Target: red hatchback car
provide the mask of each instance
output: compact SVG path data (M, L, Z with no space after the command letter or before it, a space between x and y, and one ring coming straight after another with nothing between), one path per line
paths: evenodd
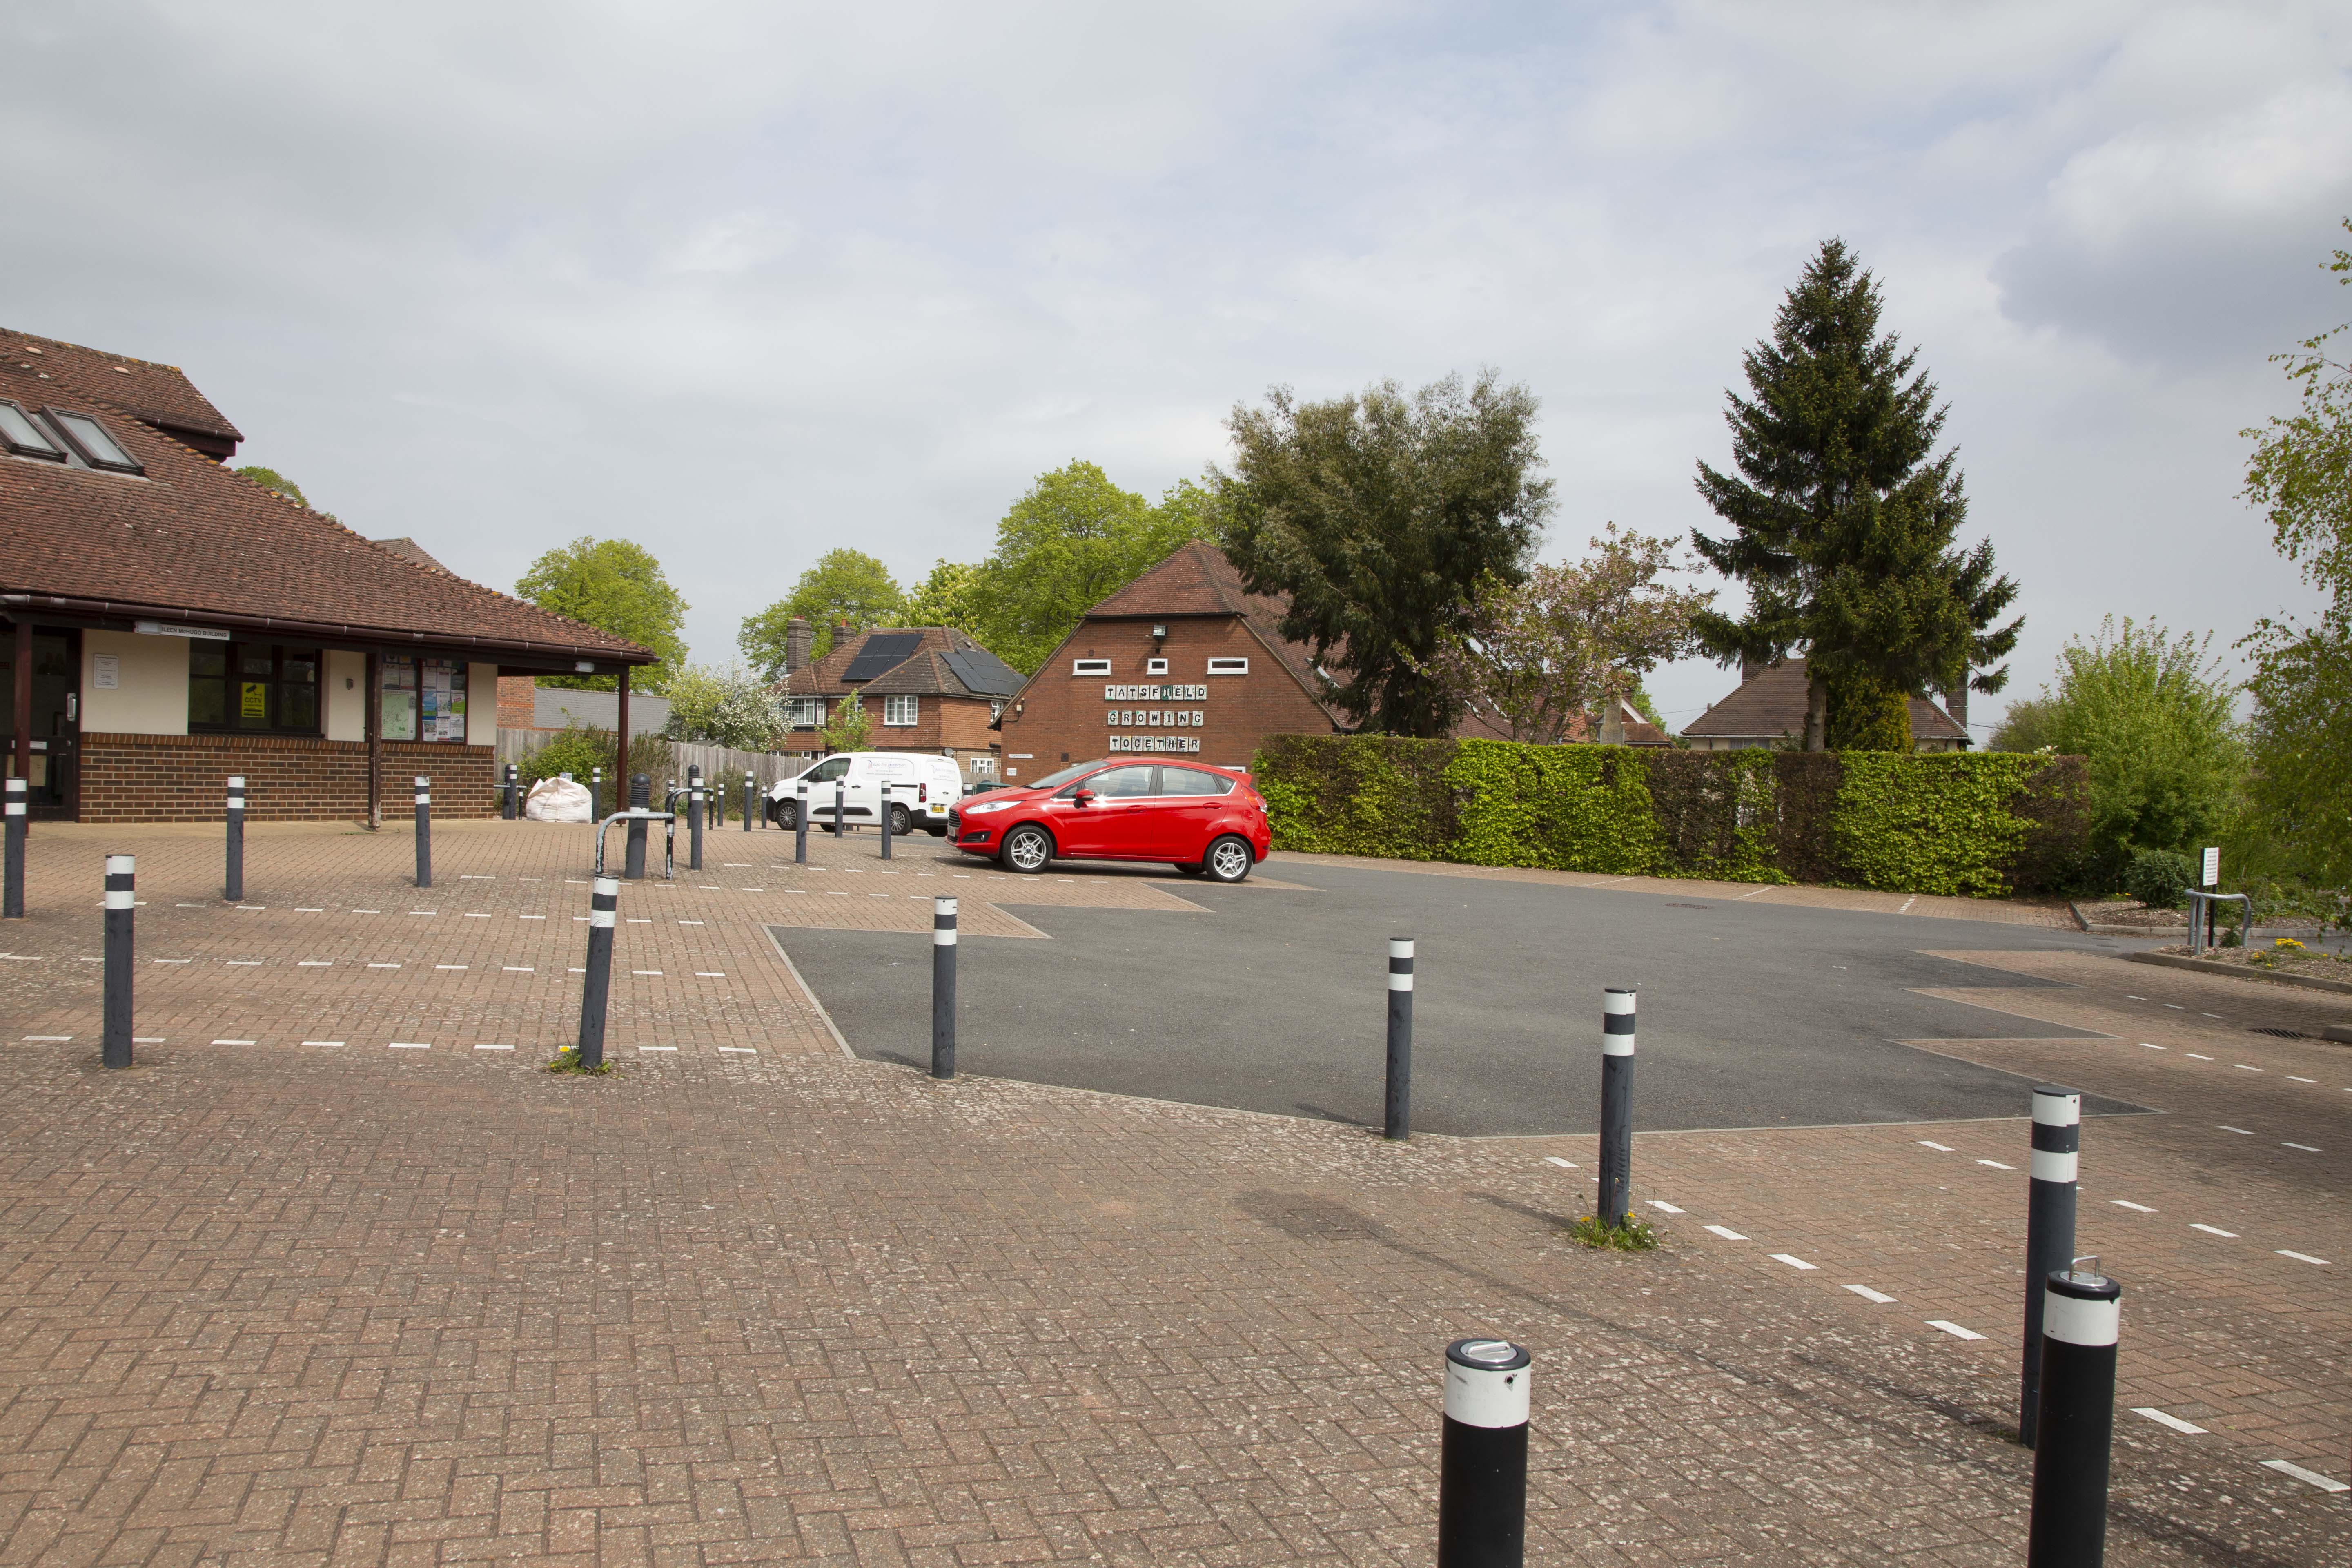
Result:
M995 858L1011 872L1036 873L1055 858L1170 862L1181 872L1229 883L1242 881L1271 848L1265 805L1244 772L1198 764L1102 760L1065 767L1028 786L996 789L959 802L949 815L949 837L966 853Z

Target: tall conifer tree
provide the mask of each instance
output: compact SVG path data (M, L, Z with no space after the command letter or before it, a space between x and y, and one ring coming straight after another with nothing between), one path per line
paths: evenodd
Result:
M1732 531L1720 539L1695 531L1695 544L1709 563L1748 586L1751 605L1741 618L1707 611L1696 623L1701 642L1716 658L1773 663L1794 652L1805 656L1811 687L1805 745L1908 746L1906 699L1968 688L1990 694L2006 684L2006 668L1991 668L2015 647L2022 618L1993 627L2018 591L2012 580L1996 574L1990 542L1964 551L1953 542L1967 509L1955 453L1934 454L1948 410L1895 336L1880 334L1881 290L1840 240L1825 241L1778 311L1772 334L1743 357L1751 399L1727 394L1737 478L1699 463L1698 491Z

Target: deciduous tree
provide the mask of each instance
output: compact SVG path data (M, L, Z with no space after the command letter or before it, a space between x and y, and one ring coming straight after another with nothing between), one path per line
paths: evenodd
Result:
M738 646L750 666L770 679L780 679L784 671L788 624L795 616L805 618L813 630L812 658L822 658L831 650L835 624L845 621L853 633L905 621L906 597L887 567L877 557L842 546L829 551L802 574L786 596L741 622Z
M680 632L688 605L667 579L657 560L641 546L625 540L583 537L541 555L516 584L516 595L541 607L641 645L659 655L659 663L632 673L632 689L657 693L665 689L670 672L684 663L688 650ZM616 683L614 676L542 676L538 679L541 686L611 690Z
M1659 579L1674 567L1672 541L1618 531L1613 523L1591 543L1593 554L1579 563L1535 566L1518 585L1489 577L1475 598L1466 626L1447 633L1426 668L1451 702L1485 717L1515 740L1548 743L1569 738L1584 720L1595 721L1581 738L1599 738L1598 716L1638 692L1641 678L1659 664L1694 650L1693 616L1713 600L1713 592L1681 590Z
M1469 388L1452 376L1408 396L1393 381L1329 402L1300 404L1287 388L1274 390L1263 409L1236 406L1227 424L1234 445L1234 471L1210 470L1225 548L1252 592L1288 595L1283 635L1309 645L1316 663L1334 672L1333 701L1370 730L1432 738L1450 732L1460 705L1426 669L1446 638L1465 634L1482 583L1511 587L1526 581L1528 561L1552 504L1552 483L1540 478L1534 395L1486 369Z

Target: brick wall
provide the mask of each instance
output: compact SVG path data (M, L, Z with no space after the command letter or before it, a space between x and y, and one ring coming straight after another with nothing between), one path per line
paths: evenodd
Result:
M367 799L367 748L364 742L219 734L175 736L92 732L81 736L80 820L86 822L217 822L223 814L226 777L234 773L247 777L248 821L364 821ZM383 799L388 821L409 814L413 779L420 773L433 778L434 813L444 817L486 817L497 814L495 748L390 742L383 742Z
M1169 637L1162 647L1150 638L1151 619L1087 620L1052 657L1025 692L1020 711L1008 708L1002 721L1000 739L1008 782L1027 782L1066 764L1107 758L1112 733L1200 737L1199 761L1215 764L1247 768L1262 737L1272 734L1332 732L1330 720L1236 616L1168 617ZM1105 686L1160 683L1206 686L1207 698L1185 703L1112 703L1104 695ZM1201 728L1109 723L1112 709L1166 710L1180 707L1204 715ZM1207 660L1212 658L1248 658L1246 676L1207 675ZM1113 668L1109 675L1071 676L1073 659L1108 658ZM1170 668L1162 675L1147 674L1147 659L1165 656Z
M502 730L529 730L538 726L535 713L536 682L534 676L500 676L498 680L497 716L499 728Z

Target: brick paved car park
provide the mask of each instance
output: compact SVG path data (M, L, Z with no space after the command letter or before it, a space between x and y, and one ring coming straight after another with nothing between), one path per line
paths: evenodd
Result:
M430 895L407 887L405 836L253 829L244 909L219 904L217 831L38 829L27 921L3 928L7 1153L0 1171L0 1524L12 1562L269 1561L1427 1562L1433 1532L1438 1347L1459 1333L1507 1332L1537 1352L1530 1560L1581 1563L2019 1562L2028 1458L2011 1441L2025 1136L2017 1118L1643 1133L1634 1191L1667 1235L1657 1255L1593 1255L1562 1238L1592 1167L1589 1136L1380 1140L1348 1123L975 1075L949 1085L842 1051L865 1027L855 1007L820 1014L781 956L799 940L919 942L935 890L963 897L968 982L1003 952L1042 950L1073 912L1213 926L1198 885L1097 866L1010 880L918 841L886 868L868 840L814 844L822 869L792 870L785 835L713 833L704 874L625 887L607 1079L539 1073L573 1021L588 873L583 830L493 822L442 831ZM2108 943L1916 916L1913 1016L2014 1016L1894 1047L1982 1080L2053 1075L2141 1113L2086 1124L2082 1237L2126 1284L2113 1562L2312 1564L2341 1560L2347 1501L2263 1463L2347 1474L2346 1155L2352 1058L2304 1035L2343 1015L2329 997L2116 963ZM1278 857L1259 877L1297 887L1534 888L1559 913L1671 943L1750 890L1358 868ZM107 1075L95 1059L98 858L110 848L140 856L140 1068ZM1597 1008L1578 991L1541 1025L1576 1052ZM1816 918L1872 949L1895 910ZM1646 1035L1640 1105L1672 1088Z

